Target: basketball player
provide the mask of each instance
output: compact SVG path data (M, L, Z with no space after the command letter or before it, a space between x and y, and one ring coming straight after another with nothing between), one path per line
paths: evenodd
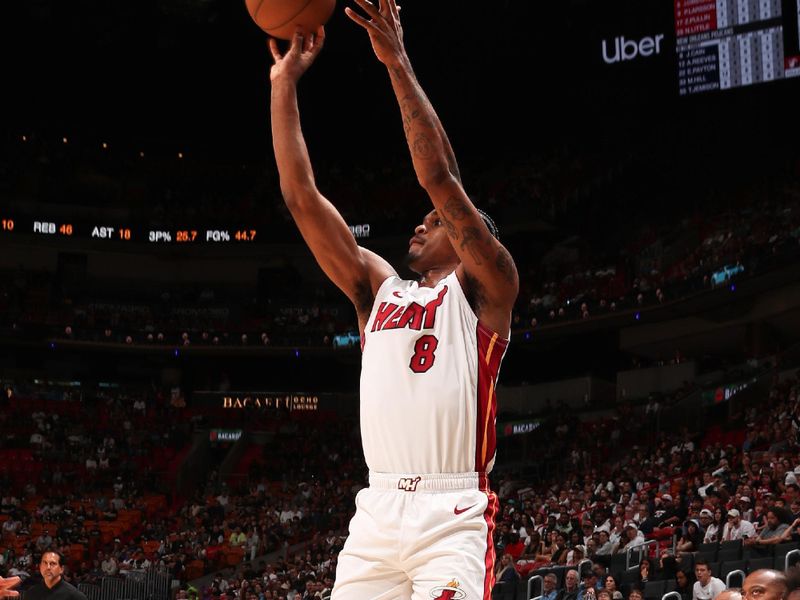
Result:
M419 280L402 280L384 259L357 245L339 212L317 189L300 124L296 83L323 49L324 29L304 38L298 32L284 55L270 39L274 64L271 69L271 118L274 149L283 197L299 229L321 268L355 305L362 338L362 367L360 397L361 432L366 462L370 470L368 487L358 494L349 536L339 557L332 600L489 599L493 582L494 563L493 530L498 503L486 480L495 458L495 383L510 333L511 311L518 292L518 278L513 259L497 238L495 225L474 206L463 189L452 149L438 118L415 77L403 45L398 10L393 0L381 0L379 9L365 0L357 0L366 17L346 8L349 17L368 32L377 58L386 66L400 108L416 175L434 205L410 239L407 260Z

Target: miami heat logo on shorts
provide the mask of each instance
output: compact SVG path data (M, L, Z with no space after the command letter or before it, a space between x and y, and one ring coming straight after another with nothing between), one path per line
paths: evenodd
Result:
M458 581L454 579L447 583L446 585L433 588L430 592L430 596L435 600L461 600L466 598L466 593L460 589Z

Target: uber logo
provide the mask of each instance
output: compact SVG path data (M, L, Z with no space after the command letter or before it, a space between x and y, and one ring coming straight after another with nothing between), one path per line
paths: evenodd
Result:
M632 60L639 56L647 57L661 52L661 43L665 34L659 34L654 37L650 36L644 37L638 41L626 39L624 36L618 36L614 39L613 46L613 54L610 54L607 41L603 39L602 44L603 59L606 64L611 64L619 62Z

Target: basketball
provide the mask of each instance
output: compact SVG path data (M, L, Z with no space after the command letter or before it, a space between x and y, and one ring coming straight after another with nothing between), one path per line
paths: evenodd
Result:
M324 25L331 16L335 7L336 0L245 0L250 15L257 25L269 35L280 39L291 40L297 27L300 26L304 32L315 32L320 25Z

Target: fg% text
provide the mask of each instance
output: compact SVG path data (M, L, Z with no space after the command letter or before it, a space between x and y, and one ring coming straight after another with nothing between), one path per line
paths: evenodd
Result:
M172 231L166 230L150 230L148 233L148 241L152 243L188 243L200 241L214 243L226 243L234 240L238 242L251 242L256 239L257 231L253 229L244 229L232 231L223 229L200 230L185 229Z

